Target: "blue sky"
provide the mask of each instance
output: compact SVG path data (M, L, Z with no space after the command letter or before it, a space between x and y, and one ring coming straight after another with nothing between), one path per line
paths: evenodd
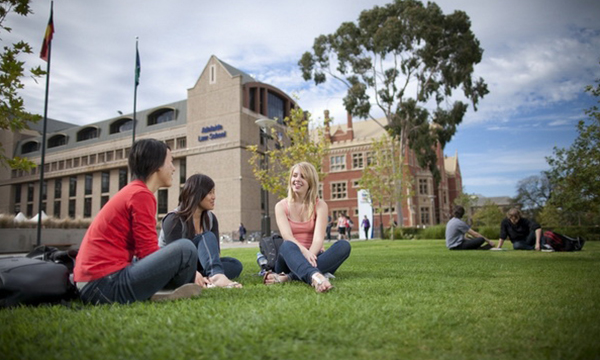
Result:
M287 92L298 95L300 106L312 113L315 121L322 120L323 110L329 109L336 121L343 122L346 117L341 100L346 88L332 81L318 87L302 80L297 63L303 52L309 50L317 36L334 32L343 21L356 21L360 11L389 2L373 0L352 1L344 0L260 0L198 1L186 0L154 2L140 0L66 1L56 0L54 6L54 20L56 31L53 42L49 117L81 125L116 117L118 110L129 114L133 108L133 71L135 56L135 37L139 36L142 67L141 82L138 91L138 109L144 109L187 98L186 90L193 86L211 55ZM436 2L446 14L460 9L470 16L473 31L484 49L483 60L475 69L475 75L486 80L491 91L481 102L477 113L470 108L456 135L444 150L447 155L458 154L466 192L488 196L514 196L517 181L548 169L545 157L552 155L553 146L568 147L576 136L575 124L595 101L584 93L584 86L595 84L600 72L600 0L486 0L441 0ZM50 1L36 1L33 7L34 14L25 18L10 16L5 23L13 28L12 34L0 33L2 45L22 38L33 46L35 55L22 57L29 65L46 65L38 56L50 9ZM28 111L43 114L44 80L35 82L27 77L22 93ZM375 118L382 115L374 110Z

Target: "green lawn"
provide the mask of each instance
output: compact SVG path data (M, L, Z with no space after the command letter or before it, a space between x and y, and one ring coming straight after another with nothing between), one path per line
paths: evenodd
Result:
M256 275L255 249L226 249L222 254L237 257L244 262L243 289L211 289L204 291L201 298L164 303L145 302L126 306L86 306L76 303L70 308L62 306L0 310L0 357L6 359L366 359L600 359L600 242L588 242L580 253L544 253L529 251L477 251L453 252L446 250L442 240L354 242L351 256L338 272L331 292L317 295L307 284L295 283L265 287Z

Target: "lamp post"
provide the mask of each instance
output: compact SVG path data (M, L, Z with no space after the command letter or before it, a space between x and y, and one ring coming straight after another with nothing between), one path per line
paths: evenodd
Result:
M269 133L271 127L275 126L277 121L272 119L266 118L260 118L255 121L256 125L260 127L261 131L260 132L261 139L264 139L264 144L265 148L264 155L264 160L262 163L262 169L268 171L269 167L268 148L268 141L271 137ZM264 206L262 218L261 223L261 231L264 236L271 236L271 231L269 211L269 195L267 190L261 185L261 189L262 197L264 200Z

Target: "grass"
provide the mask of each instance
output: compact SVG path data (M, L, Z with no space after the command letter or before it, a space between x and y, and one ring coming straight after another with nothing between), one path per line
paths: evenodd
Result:
M600 260L600 242L588 242L581 253L551 253L507 251L501 252L479 251L452 252L445 249L443 240L353 242L352 255L336 274L335 288L328 294L316 294L307 284L295 283L266 287L255 274L258 268L254 261L256 249L225 249L224 255L237 257L244 263L245 269L240 280L244 285L243 289L207 289L200 298L166 303L144 302L130 305L88 306L76 303L71 306L24 307L0 310L0 354L5 359L374 359L600 359L600 281L598 275Z

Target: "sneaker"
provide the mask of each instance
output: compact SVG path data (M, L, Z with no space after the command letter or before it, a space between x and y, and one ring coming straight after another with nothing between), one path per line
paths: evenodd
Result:
M489 244L486 244L482 246L478 249L481 250L489 250L493 248L493 246Z
M189 283L181 286L173 290L159 291L153 295L150 299L152 301L166 301L179 299L184 298L189 298L198 296L201 294L202 288L200 285L193 283Z
M541 247L541 251L544 252L553 252L555 251L551 246L547 244L543 244Z

